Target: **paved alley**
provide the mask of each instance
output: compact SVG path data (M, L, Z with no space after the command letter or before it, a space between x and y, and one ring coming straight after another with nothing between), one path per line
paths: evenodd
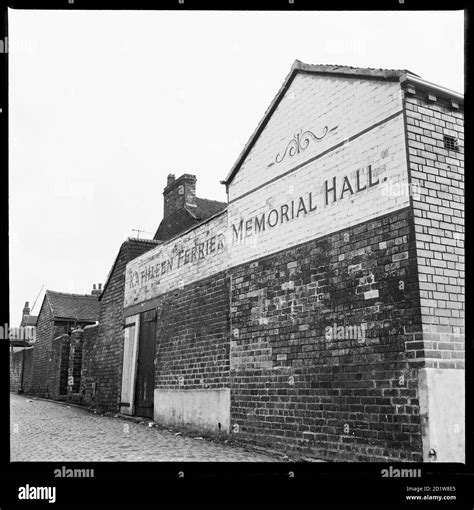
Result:
M279 459L262 454L251 452L239 447L216 443L206 440L177 435L173 432L118 418L99 415L77 407L68 407L63 404L36 399L11 393L10 407L11 411L10 425L11 449L11 461L165 461L185 462L189 461L258 462L273 462Z

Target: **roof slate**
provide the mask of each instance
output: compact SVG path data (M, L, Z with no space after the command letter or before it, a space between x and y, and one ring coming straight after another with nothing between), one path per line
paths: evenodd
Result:
M35 326L37 322L38 316L28 315L30 316L24 316L22 322L22 326Z
M196 207L189 207L188 211L189 210L194 217L199 220L204 220L216 214L225 208L228 205L224 202L213 200L204 199L196 197Z
M162 219L155 235L156 240L166 241L213 216L227 207L227 203L218 201L205 199L196 197L196 208L188 205L165 218Z
M91 322L98 322L100 305L97 296L64 293L47 290L46 292L46 296L51 307L53 315L55 319L73 319L78 321Z

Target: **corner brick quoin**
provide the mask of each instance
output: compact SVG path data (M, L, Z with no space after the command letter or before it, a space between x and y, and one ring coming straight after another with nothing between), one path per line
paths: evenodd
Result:
M296 63L280 92L226 180L228 203L196 198L196 176L168 176L163 217L154 240L127 239L119 249L101 296L97 324L83 323L70 335L69 324L56 320L44 302L38 317L35 347L10 354L11 390L61 400L72 400L98 410L134 415L137 408L150 410L147 419L217 434L224 433L243 443L278 450L289 455L335 461L463 461L464 441L463 372L465 360L464 313L464 151L463 102L457 94L429 84L406 71L354 70ZM144 386L140 351L155 352ZM240 237L233 239L231 225L238 225ZM153 331L149 346L145 332ZM146 388L154 390L140 401Z

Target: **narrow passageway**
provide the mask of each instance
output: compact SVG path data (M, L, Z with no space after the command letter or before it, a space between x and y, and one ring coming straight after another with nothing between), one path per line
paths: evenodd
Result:
M11 393L10 398L11 417L10 422L11 450L10 455L11 461L111 461L115 462L128 461L168 461L187 462L191 461L210 462L277 462L278 458L247 451L242 448L223 444L218 444L207 440L183 436L167 430L161 430L141 424L120 419L91 413L77 407L69 407L59 403L40 400Z

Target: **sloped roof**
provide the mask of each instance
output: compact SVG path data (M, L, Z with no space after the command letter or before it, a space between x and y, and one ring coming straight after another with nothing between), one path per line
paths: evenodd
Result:
M47 290L45 296L48 301L55 319L70 319L80 321L94 322L98 320L100 307L97 296L65 293Z
M27 316L23 316L23 317L21 325L24 326L35 326L37 322L38 316L29 315Z
M155 234L154 238L162 242L166 241L197 224L201 221L197 219L190 209L185 207L178 210L166 217L162 219Z
M213 200L204 199L196 197L196 203L197 207L189 208L189 211L199 220L204 220L216 214L228 205L224 202Z
M349 77L395 81L400 81L407 76L419 77L417 75L408 70L379 69L373 68L362 68L329 64L321 65L306 64L296 59L291 68L290 72L285 79L277 94L266 111L262 119L253 133L228 174L225 180L221 181L222 184L229 185L266 125L281 100L288 89L297 73L301 72L324 75L343 76Z
M166 241L213 216L227 207L227 203L214 200L203 199L196 197L196 207L186 205L185 207L162 219L154 237L158 240Z
M373 68L363 68L333 64L307 64L295 59L291 69L306 72L325 74L348 75L357 77L376 78L391 80L397 80L406 74L408 74L419 77L420 76L408 70Z

